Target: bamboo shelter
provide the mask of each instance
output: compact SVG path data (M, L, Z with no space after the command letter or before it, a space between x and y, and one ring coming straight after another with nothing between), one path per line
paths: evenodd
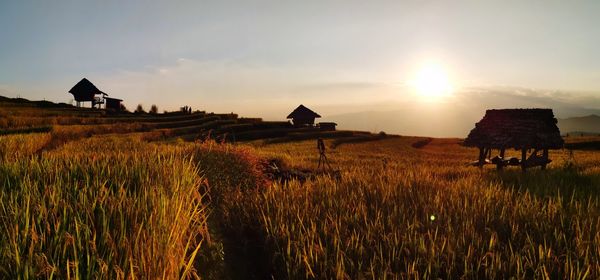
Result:
M477 123L464 142L465 146L479 148L479 159L471 164L480 167L486 164L495 164L500 171L504 166L521 166L523 171L530 167L540 166L543 170L551 161L548 157L548 150L553 149L559 149L563 147L564 143L557 125L557 120L554 116L552 109L494 109L487 111L482 120ZM511 148L521 151L521 158L505 158L505 150ZM490 158L493 149L498 150L499 154L495 158Z
M91 107L96 108L101 109L102 105L104 104L105 109L118 112L121 108L121 103L122 99L108 97L108 94L100 90L91 82L88 79L84 78L69 90L69 91L73 96L76 102L76 107L81 107L83 102L91 102Z
M94 108L98 105L104 104L104 97L108 96L107 94L100 90L92 83L88 79L84 78L70 89L69 93L73 94L74 98L77 103L77 107L80 107L82 102L91 102L91 107Z
M292 119L293 121L294 126L314 126L315 118L321 118L321 116L310 109L301 104L293 111L287 116L287 119Z

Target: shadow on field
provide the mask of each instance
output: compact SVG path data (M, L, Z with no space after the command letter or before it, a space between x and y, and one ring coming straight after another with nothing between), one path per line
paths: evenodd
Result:
M318 176L328 176L336 180L340 180L342 176L340 170L336 170L331 168L327 169L307 169L293 168L289 166L281 159L274 158L267 160L264 164L264 173L269 180L278 182L283 184L292 180L296 180L302 184L307 180L312 179Z
M532 194L539 196L558 196L579 198L600 197L600 176L596 174L584 174L577 166L565 165L565 166L543 170L536 169L528 170L526 174L517 169L508 169L501 172L491 171L486 173L484 177L491 182L499 184L501 186L521 192L527 191Z
M229 279L268 279L277 274L276 267L280 267L283 265L278 263L279 259L274 255L277 250L274 244L268 241L266 234L258 222L249 225L244 221L240 221L234 224L221 225L222 240L223 244L225 266L228 271L220 276Z

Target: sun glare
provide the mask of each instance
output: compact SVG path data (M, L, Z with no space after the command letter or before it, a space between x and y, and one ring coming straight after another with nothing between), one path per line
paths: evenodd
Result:
M448 74L444 68L438 64L431 63L423 66L419 69L415 76L414 80L412 81L412 85L419 94L425 97L433 98L440 97L451 94L453 89Z

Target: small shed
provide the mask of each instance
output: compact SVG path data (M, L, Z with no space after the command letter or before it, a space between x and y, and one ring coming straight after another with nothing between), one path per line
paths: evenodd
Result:
M319 129L325 131L335 131L336 129L337 123L333 122L319 122L318 125Z
M479 159L472 164L480 167L487 163L496 164L499 170L508 165L518 165L525 171L528 167L541 166L543 170L551 161L548 157L548 150L562 148L564 143L557 125L557 120L554 116L552 109L494 109L487 111L482 120L477 123L464 142L465 146L479 148ZM511 148L521 151L521 158L505 158L505 150ZM498 150L500 154L490 160L492 148ZM534 151L528 156L530 150ZM543 154L538 155L539 151Z
M106 104L105 105L105 109L110 110L117 112L119 112L121 109L121 102L124 100L116 98L105 97Z
M321 116L308 108L301 104L287 116L287 119L292 119L294 125L297 126L313 126L315 121L315 118L321 118Z
M109 95L99 90L95 85L85 78L84 78L70 89L69 93L73 94L74 98L77 103L77 107L80 107L81 102L91 102L93 109L97 104L99 105L104 103L104 97Z

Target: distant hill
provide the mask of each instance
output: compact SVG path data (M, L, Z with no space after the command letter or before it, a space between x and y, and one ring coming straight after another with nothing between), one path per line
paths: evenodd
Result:
M558 120L558 125L560 130L562 134L571 133L595 134L600 133L600 116L594 114L588 116L567 118Z
M33 101L22 98L11 98L0 95L0 105L5 106L29 106L43 108L74 108L74 106L70 104L62 103L56 103L49 101L43 100Z
M465 137L474 126L480 119L485 110L466 110L463 108L456 108L448 107L431 109L426 107L420 107L414 108L406 107L401 110L391 111L367 111L335 115L327 116L327 119L338 123L341 129L347 129L362 130L374 132L382 131L404 135L414 135L436 137ZM574 134L595 135L600 133L600 116L595 114L586 116L558 119L558 125L562 135L567 133Z

